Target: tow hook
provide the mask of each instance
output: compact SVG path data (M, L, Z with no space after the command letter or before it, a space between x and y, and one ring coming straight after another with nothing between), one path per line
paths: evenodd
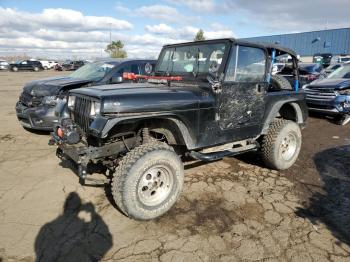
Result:
M80 164L78 168L78 172L79 180L80 184L83 185L85 184L85 180L87 176L87 167Z

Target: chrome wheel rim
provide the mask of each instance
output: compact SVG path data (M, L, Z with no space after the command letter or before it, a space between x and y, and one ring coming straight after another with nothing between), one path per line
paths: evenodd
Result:
M291 133L288 134L288 135L284 137L280 146L280 152L283 159L283 160L288 161L292 159L297 149L297 138L295 134Z
M144 205L149 206L154 206L158 205L168 198L172 190L173 182L173 178L171 170L167 167L163 165L158 165L148 169L141 177L138 184L138 196L140 200Z

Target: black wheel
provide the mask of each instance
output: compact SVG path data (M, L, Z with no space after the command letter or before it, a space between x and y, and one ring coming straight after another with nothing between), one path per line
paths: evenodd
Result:
M272 91L289 90L293 90L292 86L291 85L288 80L284 77L276 74L277 75L272 75L271 80L271 89Z
M168 211L176 202L182 190L183 184L183 164L181 160L171 147L164 143L153 142L138 146L129 152L120 162L114 174L112 182L112 195L117 205L124 214L132 218L139 220L146 220L153 219L162 215Z
M16 67L12 67L12 71L17 72L18 70L19 69L15 66Z
M263 160L267 167L278 170L283 170L287 169L293 165L297 159L300 151L302 140L300 128L298 124L292 121L288 120L277 120L271 123L267 134L263 138L261 151Z

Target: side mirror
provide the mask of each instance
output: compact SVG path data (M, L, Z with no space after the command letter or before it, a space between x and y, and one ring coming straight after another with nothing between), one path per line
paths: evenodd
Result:
M120 76L115 76L117 77L112 77L111 80L111 84L115 84L122 83L123 82L123 78Z

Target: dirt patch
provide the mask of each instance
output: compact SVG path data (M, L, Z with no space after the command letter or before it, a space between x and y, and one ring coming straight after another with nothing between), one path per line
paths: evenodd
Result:
M15 140L15 136L14 136L10 134L5 134L7 135L0 135L0 142L4 142L13 141Z

